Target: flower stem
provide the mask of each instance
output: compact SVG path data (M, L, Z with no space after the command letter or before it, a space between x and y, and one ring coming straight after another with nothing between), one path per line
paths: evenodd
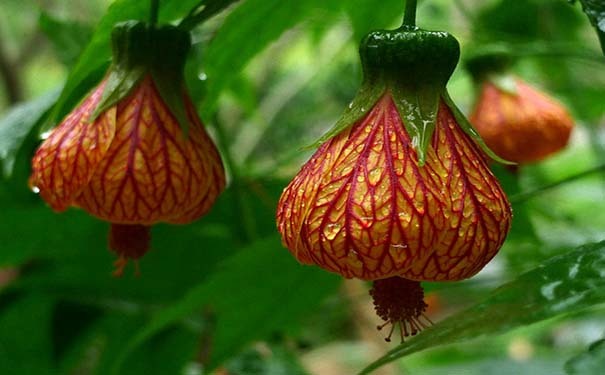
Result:
M403 22L403 25L410 26L415 26L416 24L416 16L417 0L406 0L405 10Z
M545 185L536 189L525 192L519 193L514 195L509 198L512 204L517 204L522 203L528 200L545 192L556 188L563 185L580 179L588 176L592 174L599 173L605 171L605 164L601 164L589 169L574 175L568 177L550 184Z
M152 27L156 25L158 20L159 0L150 0L150 2L149 23Z

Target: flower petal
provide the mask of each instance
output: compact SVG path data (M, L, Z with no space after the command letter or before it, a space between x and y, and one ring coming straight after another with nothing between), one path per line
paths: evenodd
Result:
M457 125L449 108L441 102L431 144L427 149L426 163L420 168L418 158L391 97L387 93L366 117L325 144L318 150L284 191L278 206L278 228L285 244L302 263L314 263L344 276L372 280L395 276L416 280L452 280L470 277L484 266L501 246L510 224L510 208L499 185L489 170L478 148Z
M32 174L30 178L30 184L55 211L62 211L68 208L79 193L88 183L101 160L109 148L115 134L115 109L107 110L93 122L90 122L91 115L94 111L102 96L104 84L101 84L72 112L51 133L35 153L32 162Z
M224 185L224 175L217 151L197 118L189 132L188 139L184 135L180 126L159 95L151 77L146 77L132 93L118 104L117 115L117 126L115 139L89 184L78 199L79 204L92 214L113 223L150 225L162 221L185 223L196 219L209 208Z

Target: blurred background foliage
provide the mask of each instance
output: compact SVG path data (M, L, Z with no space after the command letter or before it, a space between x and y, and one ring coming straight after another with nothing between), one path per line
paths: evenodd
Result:
M345 374L358 372L382 355L378 374L599 374L605 359L605 242L605 156L605 62L595 33L579 5L563 0L424 0L419 3L418 23L422 28L447 30L459 38L465 59L469 51L504 47L518 57L514 73L565 102L578 123L568 149L540 164L524 166L516 176L495 165L516 212L512 232L498 256L481 274L465 282L427 285L430 315L437 324L402 346L387 345L375 329L376 323L365 284L332 275L313 267L301 267L281 245L275 229L274 215L278 194L312 152L300 150L328 129L353 97L361 78L356 48L361 37L371 29L397 27L403 7L403 0L252 0L161 0L160 20L175 22L201 3L213 17L193 31L195 44L186 69L187 83L201 115L219 145L229 173L229 186L209 215L188 226L159 225L153 228L153 250L140 261L142 276L111 277L113 255L106 248L107 225L75 209L56 215L28 188L29 160L37 145L39 130L60 120L102 76L109 63L109 32L115 21L147 18L146 0L3 0L0 4L0 267L0 374ZM448 86L453 99L468 112L476 94L467 71L461 63Z

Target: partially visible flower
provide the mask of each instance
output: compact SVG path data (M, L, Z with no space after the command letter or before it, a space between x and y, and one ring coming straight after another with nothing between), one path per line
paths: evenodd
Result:
M445 86L458 61L459 49L457 41L450 34L403 27L399 30L372 32L364 41L360 50L364 71L364 83L352 104L326 140L284 190L278 204L277 223L284 244L300 262L319 266L348 278L357 278L375 281L371 292L378 315L392 326L387 341L398 324L402 337L415 334L431 321L423 314L427 307L420 281L450 281L468 278L480 271L497 253L509 230L511 219L510 205L498 182L488 167L476 135L447 94Z
M116 265L116 274L120 275L128 259L139 259L149 248L150 239L149 226L161 222L180 224L192 222L207 212L225 186L224 170L218 151L207 134L185 89L181 88L173 94L182 101L188 130L184 133L182 124L159 91L157 77L144 71L125 96L107 102L112 93L107 87L114 84L111 74L93 90L89 96L56 127L38 149L32 161L31 185L54 210L61 212L72 206L81 208L93 215L111 223L109 247L119 255Z
M537 162L559 151L567 145L573 126L573 120L567 111L561 104L518 79L514 79L514 91L505 90L487 79L482 83L479 97L470 118L471 121L486 143L497 155L507 160L521 164Z

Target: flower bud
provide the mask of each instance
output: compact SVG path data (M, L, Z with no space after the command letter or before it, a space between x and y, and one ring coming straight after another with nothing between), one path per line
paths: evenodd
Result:
M573 121L565 108L558 102L528 85L520 80L515 79L513 92L500 88L489 80L483 81L480 94L470 119L488 146L500 157L521 164L537 162L559 151L567 145L573 126Z
M284 191L279 202L277 216L279 229L285 245L302 263L315 264L349 278L373 280L396 276L419 281L447 281L464 279L472 276L484 267L500 248L509 229L511 217L510 206L499 184L490 171L479 148L460 128L449 107L442 101L439 108L435 130L428 148L424 166L420 166L416 152L391 95L387 92L374 106L365 117L320 147Z
M360 53L364 74L363 86L335 127L322 138L324 142L284 190L277 208L277 226L284 244L300 262L319 266L348 278L375 280L371 293L377 314L387 322L377 327L393 325L385 340L389 341L397 324L402 337L415 334L431 322L424 314L427 307L420 281L452 281L472 277L491 260L500 248L509 230L511 218L510 204L486 163L484 152L497 159L485 146L449 97L445 86L459 59L459 44L449 33L422 30L405 25L396 30L371 32L362 42Z
M191 222L208 212L225 185L225 175L218 151L206 132L183 85L171 95L180 101L177 107L183 109L183 119L179 118L175 105L167 103L158 86L166 86L166 77L156 74L158 63L148 70L123 64L119 60L102 83L50 133L33 157L30 184L53 209L59 212L71 207L79 207L93 215L112 224L109 239L110 249L119 254L116 273L120 275L127 259L138 259L149 249L149 226L161 222L183 224ZM121 50L113 55L125 60L142 62ZM135 72L136 81L122 78ZM138 31L146 41L145 30L138 27ZM125 81L132 86L124 88Z

